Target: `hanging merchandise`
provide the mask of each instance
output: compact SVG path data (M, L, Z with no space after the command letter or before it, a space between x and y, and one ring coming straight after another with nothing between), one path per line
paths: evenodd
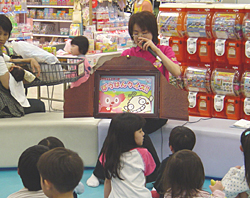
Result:
M70 26L70 30L69 35L71 37L79 36L83 34L83 29L82 12L82 5L83 1L79 0L75 0L74 3L74 10L72 14L72 22Z
M98 1L96 0L92 0L92 8L96 8L98 4Z
M134 4L136 0L127 0L126 3L126 8L125 6L124 11L128 13L132 13L133 11L133 4Z
M124 9L126 6L126 0L117 0L117 3L120 9L120 10L124 10ZM111 0L111 1L112 1L113 0Z

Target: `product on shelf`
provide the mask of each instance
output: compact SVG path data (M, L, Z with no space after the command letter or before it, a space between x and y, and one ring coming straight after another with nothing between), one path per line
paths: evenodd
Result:
M41 26L40 33L43 34L53 34L55 31L55 24L53 23L42 23Z
M34 22L33 25L33 33L39 34L41 29L41 23L39 22Z

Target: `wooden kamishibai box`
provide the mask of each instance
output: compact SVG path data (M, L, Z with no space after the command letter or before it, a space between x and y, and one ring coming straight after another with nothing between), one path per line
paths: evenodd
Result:
M162 118L182 120L188 120L188 96L187 92L179 89L170 84L157 68L155 68L148 60L147 62L144 58L120 56L107 61L92 74L89 79L78 87L66 90L64 96L65 100L64 107L64 118L77 117L86 117L107 118L112 118L116 113L127 112L139 113L141 116L149 118Z

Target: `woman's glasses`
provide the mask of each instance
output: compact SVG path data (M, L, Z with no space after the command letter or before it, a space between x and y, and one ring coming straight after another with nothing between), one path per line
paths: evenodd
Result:
M134 39L137 39L139 37L144 37L144 38L148 36L150 33L151 32L147 32L145 33L136 33L132 35Z

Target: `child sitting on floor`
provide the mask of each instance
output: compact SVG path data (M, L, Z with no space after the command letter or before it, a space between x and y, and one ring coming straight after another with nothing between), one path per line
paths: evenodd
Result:
M234 197L241 198L249 197L250 191L250 187L249 189L250 183L250 128L249 128L242 132L241 136L241 140L240 150L243 152L244 156L244 165L242 166L231 167L227 174L223 177L222 181L221 181L224 187L224 191L226 195L227 198L236 198Z
M179 151L174 154L169 158L165 169L163 174L162 183L162 187L164 194L164 198L198 198L202 197L203 198L207 198L216 197L225 198L225 193L222 191L223 187L220 181L216 181L215 185L213 186L210 185L209 187L212 192L212 194L203 190L202 189L205 179L204 167L198 155L192 151L183 149Z
M41 185L44 193L47 197L52 198L56 197L59 198L73 198L73 191L80 181L82 177L84 168L83 162L77 153L65 148L58 147L48 151L41 156L39 160L37 165L39 172L41 176Z
M158 175L156 180L154 184L154 187L160 195L160 198L164 198L164 194L161 185L162 176L168 160L170 156L174 153L180 150L186 149L191 150L193 149L196 142L196 138L194 132L190 129L188 127L182 126L178 126L174 128L171 131L169 138L169 147L172 153L172 154L170 155L162 161L159 169L158 170ZM153 191L152 192L153 197L155 197L154 193L155 194L157 194Z
M37 163L41 155L49 150L48 147L41 145L36 145L28 148L22 153L18 161L18 173L22 181L24 188L8 196L8 198L18 198L22 197L29 198L46 198L46 195L43 193L40 182L40 176L37 167Z
M120 197L127 198L133 198L137 197L150 198L152 197L150 191L145 187L146 180L145 176L150 175L154 170L156 165L152 156L147 149L141 147L143 143L144 139L144 133L142 129L145 123L145 119L143 119L140 115L136 114L128 113L122 113L114 116L112 119L109 127L107 136L104 142L102 153L100 157L100 161L104 168L105 173L104 194L104 198L116 198Z
M47 146L50 150L56 148L60 147L65 148L65 147L62 141L55 137L51 136L48 137L43 139L38 143L38 145L42 145ZM82 194L84 191L84 186L81 181L80 183L79 181L79 183L75 189L74 190L73 195L74 193L74 198L78 198L77 197L78 194Z

